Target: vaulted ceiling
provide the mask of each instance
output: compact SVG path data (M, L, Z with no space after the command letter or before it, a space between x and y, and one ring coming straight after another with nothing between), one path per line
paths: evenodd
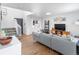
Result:
M55 15L65 13L79 10L79 4L77 3L2 3L3 6L6 6L19 9L32 12L34 14L41 16L45 16L47 14L45 13L50 13L51 15Z

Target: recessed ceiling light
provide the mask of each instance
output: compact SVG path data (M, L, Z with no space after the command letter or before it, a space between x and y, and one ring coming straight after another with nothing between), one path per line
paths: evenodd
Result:
M79 22L77 21L74 23L77 25L79 25Z
M27 11L26 13L25 11L26 15L30 15L34 13L32 12Z
M47 12L46 15L51 15L51 13L49 12Z

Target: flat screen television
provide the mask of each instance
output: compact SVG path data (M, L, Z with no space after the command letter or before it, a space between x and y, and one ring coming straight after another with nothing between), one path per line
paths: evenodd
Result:
M65 31L66 29L65 28L65 24L54 24L55 29Z

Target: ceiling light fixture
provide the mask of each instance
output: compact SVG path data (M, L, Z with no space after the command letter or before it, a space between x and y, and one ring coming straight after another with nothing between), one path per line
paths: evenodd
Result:
M51 15L51 13L49 12L47 12L46 15Z
M27 13L25 10L26 15L30 15L34 13L32 12L27 11Z

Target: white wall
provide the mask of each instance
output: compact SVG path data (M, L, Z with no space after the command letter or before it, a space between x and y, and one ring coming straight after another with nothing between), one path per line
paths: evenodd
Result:
M26 30L25 32L27 32L24 34L28 35L32 34L32 19L27 16L27 20L25 20L26 24L26 28L25 26Z
M50 17L49 18L48 16L48 20L50 20L50 30L53 26L54 28L54 24L59 22L54 22L55 17L58 16L65 17L66 19L66 21L60 22L59 23L59 24L63 23L61 24L66 24L66 31L70 31L72 35L79 35L79 25L76 25L75 23L77 19L78 21L79 17L79 11L75 11L73 12L65 13L58 15ZM32 26L33 26L32 23L33 19L29 18L27 19L29 20L28 23L30 23L26 26L28 26L28 31L30 35L33 31L37 31L37 29L33 29ZM40 25L41 27L42 30L44 26L44 20L46 20L47 18L43 18L43 19L39 21L42 23L38 23L42 25ZM35 28L35 27L34 26L34 28ZM38 28L39 28L39 27L38 26Z
M28 35L30 35L33 31L37 31L38 30L34 28L36 28L34 25L33 27L33 20L38 20L36 19L35 19L28 17L29 13L28 15L28 11L25 11L21 10L8 7L2 6L2 8L6 8L7 10L7 15L3 15L2 23L1 27L3 28L4 27L10 27L15 26L15 22L14 18L23 18L24 19L23 23L24 21L24 28L23 32ZM66 30L68 30L73 34L78 34L79 36L79 32L78 28L79 30L79 25L75 25L75 21L79 19L79 12L78 11L74 11L76 12L64 13L59 15L55 15L57 16L61 16L66 18L66 21L65 22L61 22L61 23L65 23L66 25ZM38 25L36 25L37 27L38 29L39 28L40 31L44 26L43 24L43 20L46 20L47 19L46 18L40 19L42 20L38 19L39 20L40 20ZM54 23L57 23L53 21L55 17L55 16L51 16L53 17L50 17L50 30L54 25ZM41 28L40 30L39 25ZM40 24L41 24L42 25L40 25Z
M66 21L62 22L59 23L65 23L66 25L66 30L71 32L71 34L75 35L79 35L79 25L76 25L75 23L77 19L78 21L79 17L79 11L73 11L75 12L66 13L60 14L62 15L56 15L59 16L67 18L66 19ZM54 22L55 15L54 17L53 15L51 19L51 23L50 26L51 24L50 28L52 28L56 22Z
M16 20L13 18L23 18L23 25L24 29L23 27L23 33L27 35L29 35L30 30L29 32L30 28L27 27L30 27L30 21L32 21L27 19L27 18L30 12L29 11L25 11L18 9L13 8L4 6L0 6L3 8L7 9L7 15L2 15L3 17L2 16L2 21L1 28L10 28L17 27L16 24Z
M66 13L68 14L63 14L63 16L67 18L66 24L67 26L67 30L70 30L71 34L78 35L79 35L79 31L78 28L79 30L79 25L76 25L75 23L79 18L79 11L75 11L77 12Z
M16 26L15 23L16 25L16 20L13 19L16 18L23 18L23 16L24 12L21 10L8 7L2 6L1 6L3 10L5 8L7 12L7 14L6 15L2 15L2 23L1 27L3 28L8 27L15 27Z
M38 19L35 17L30 17L30 15L27 16L27 20L26 25L27 23L26 27L27 29L26 30L26 34L29 35L33 33L31 32L41 32L39 31L43 28L41 28L42 26L41 25L42 21L41 23L42 20L38 18ZM38 24L33 25L33 20L38 20ZM26 21L26 20L25 19L25 21Z
M42 24L41 26L42 22L42 20L41 19L37 20L38 22L38 23L34 25L32 25L32 30L33 28L32 32L41 32L42 28Z

